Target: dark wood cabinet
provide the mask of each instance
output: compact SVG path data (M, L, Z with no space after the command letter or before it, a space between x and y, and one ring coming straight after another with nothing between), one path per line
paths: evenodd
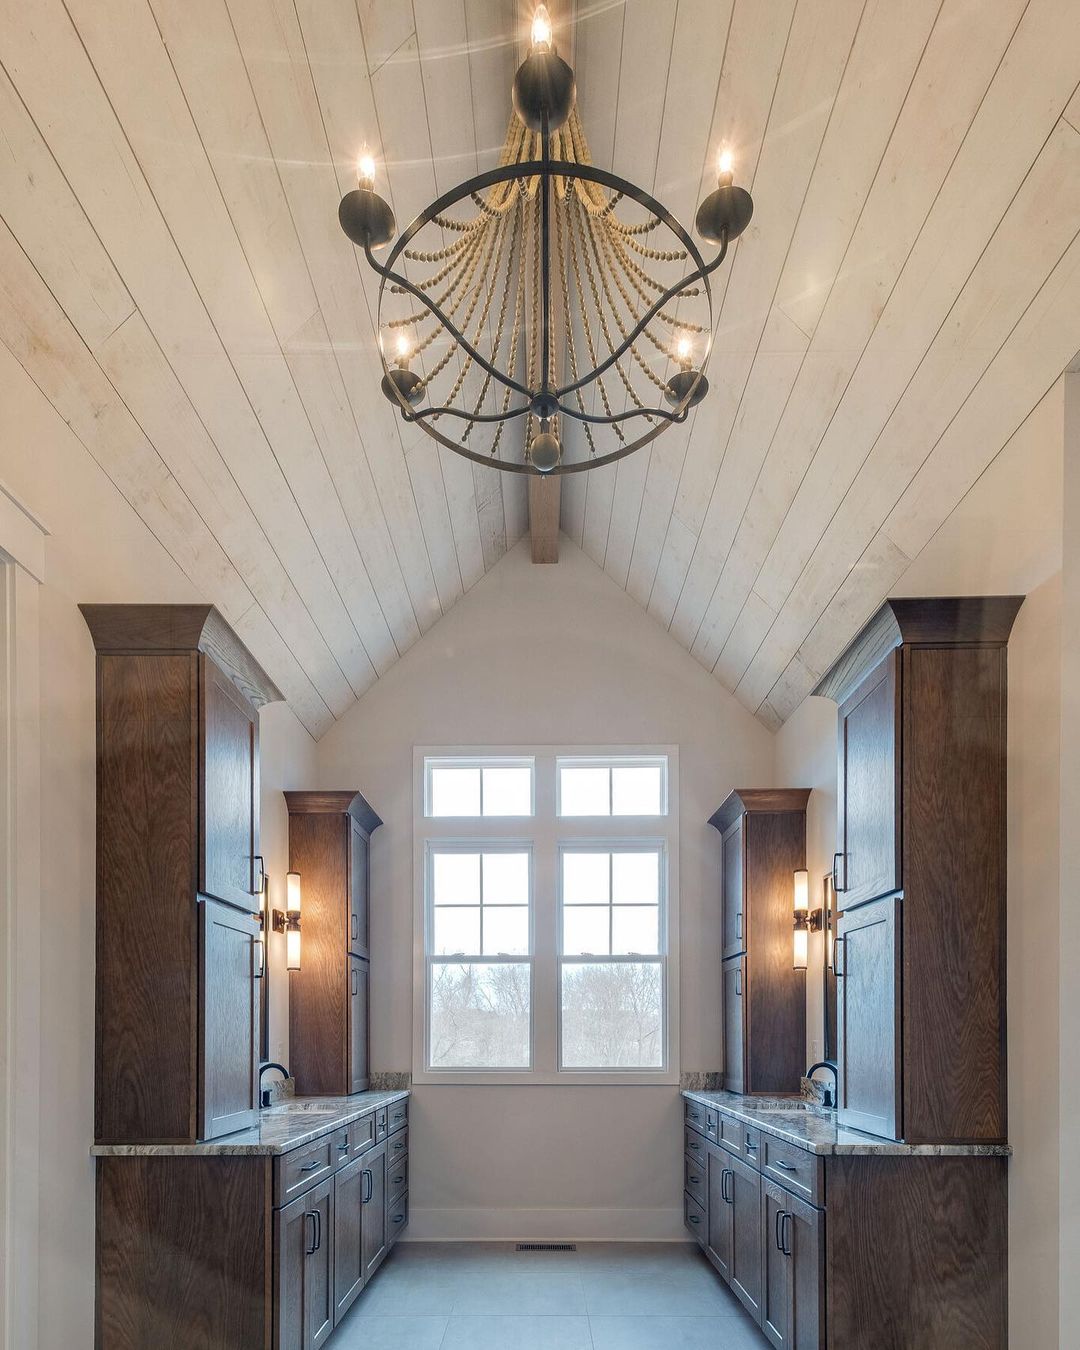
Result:
M252 703L206 655L200 656L200 719L201 723L199 892L248 911L261 888L261 862L259 855L258 715Z
M335 1318L340 1321L364 1287L364 1268L362 1238L362 1221L363 1199L366 1189L366 1179L363 1158L357 1158L335 1176L335 1273L334 1278Z
M250 917L259 907L257 707L281 695L214 608L206 605L82 605L97 653L97 828L95 1138L115 1143L190 1142L249 1124L258 1037L251 1034L255 996Z
M213 900L200 900L200 983L201 987L200 1028L201 1091L199 1117L199 1137L209 1140L256 1124L259 1108L258 1069L259 1012L257 958L260 931L259 919Z
M838 843L834 879L841 907L848 908L899 890L901 885L899 747L900 727L898 653L891 653L840 706L838 720Z
M745 1091L744 1064L745 1041L744 996L746 973L746 957L741 955L722 962L722 989L724 1064L724 1086L727 1091L740 1092Z
M733 1174L729 1164L729 1155L712 1143L706 1145L707 1151L707 1238L706 1251L712 1263L724 1279L730 1281L731 1271L732 1229L729 1188Z
M362 1225L362 1258L365 1281L371 1278L385 1256L388 1248L387 1179L387 1144L383 1142L364 1156L364 1163L367 1180L367 1188L364 1194Z
M369 1008L369 847L371 834L382 822L360 793L353 791L292 791L285 794L288 806L290 867L301 874L303 926L301 970L290 972L290 1067L301 1095L346 1095L367 1089L369 1077L368 1038Z
M838 926L838 1052L841 1119L862 1129L919 1143L1000 1142L1007 1137L1005 1029L1007 641L1022 597L889 599L815 689L839 704L837 903L844 912Z
M709 821L721 833L723 1035L725 1089L740 1093L796 1093L805 1066L805 972L793 968L793 873L805 866L805 811L810 789L741 789L731 794Z
M761 1326L767 1340L779 1350L824 1350L824 1215L821 1211L776 1184L763 1179L761 1202L762 1263Z
M728 1160L730 1175L728 1185L731 1238L729 1281L731 1289L755 1318L759 1317L762 1276L761 1177L755 1167L729 1155Z
M838 1039L838 1122L877 1135L897 1137L901 1116L901 1047L899 1041L899 985L902 902L895 897L887 897L841 915L833 954L837 981Z
M334 1178L329 1178L275 1214L275 1287L277 1342L278 1350L316 1350L327 1342L334 1329L335 1219Z

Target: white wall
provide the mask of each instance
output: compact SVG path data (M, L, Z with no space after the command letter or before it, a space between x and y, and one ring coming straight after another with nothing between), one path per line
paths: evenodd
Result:
M772 772L772 737L584 554L563 538L558 566L533 566L525 543L510 553L318 743L319 776L322 787L360 787L387 823L374 840L372 899L372 1060L376 1070L412 1068L413 746L429 744L677 744L680 748L681 1062L687 1070L720 1068L717 872L720 841L705 822L732 787L768 785ZM412 1130L411 1237L673 1237L681 1234L677 1090L672 1087L455 1087L442 1084L415 1088Z
M94 1216L93 1166L88 1151L93 1135L95 798L95 693L94 654L90 635L76 607L78 602L187 602L203 600L7 352L0 347L0 476L10 491L48 526L45 579L40 594L42 864L40 1098L42 1176L39 1253L39 1346L44 1350L90 1350L93 1342ZM287 707L265 709L262 721L263 850L275 883L282 886L287 863L287 834L281 787L314 786L315 745ZM283 954L274 949L271 959L280 965Z

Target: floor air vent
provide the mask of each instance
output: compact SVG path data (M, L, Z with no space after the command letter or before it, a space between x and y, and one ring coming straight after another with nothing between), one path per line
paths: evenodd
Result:
M577 1243L516 1243L516 1252L575 1252L577 1248Z

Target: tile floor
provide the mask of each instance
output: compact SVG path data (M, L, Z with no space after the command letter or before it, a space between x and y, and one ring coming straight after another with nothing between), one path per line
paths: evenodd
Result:
M687 1350L760 1350L767 1342L694 1244L580 1244L575 1253L516 1253L513 1244L447 1244L401 1243L343 1322L334 1339L335 1350Z

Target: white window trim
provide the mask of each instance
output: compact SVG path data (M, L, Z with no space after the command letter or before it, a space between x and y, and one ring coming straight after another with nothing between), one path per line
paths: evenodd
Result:
M481 746L414 746L414 872L413 1083L424 1085L679 1085L679 763L677 746ZM666 918L667 950L664 987L666 1047L663 1068L646 1070L606 1069L559 1069L559 961L557 940L560 843L601 847L641 841L662 844L666 859L666 877L662 899L662 922ZM427 1065L427 857L430 844L519 845L528 838L533 852L532 905L532 1069L432 1069ZM667 757L666 816L556 817L556 759L649 759ZM426 817L426 758L446 760L488 758L534 759L534 817Z

